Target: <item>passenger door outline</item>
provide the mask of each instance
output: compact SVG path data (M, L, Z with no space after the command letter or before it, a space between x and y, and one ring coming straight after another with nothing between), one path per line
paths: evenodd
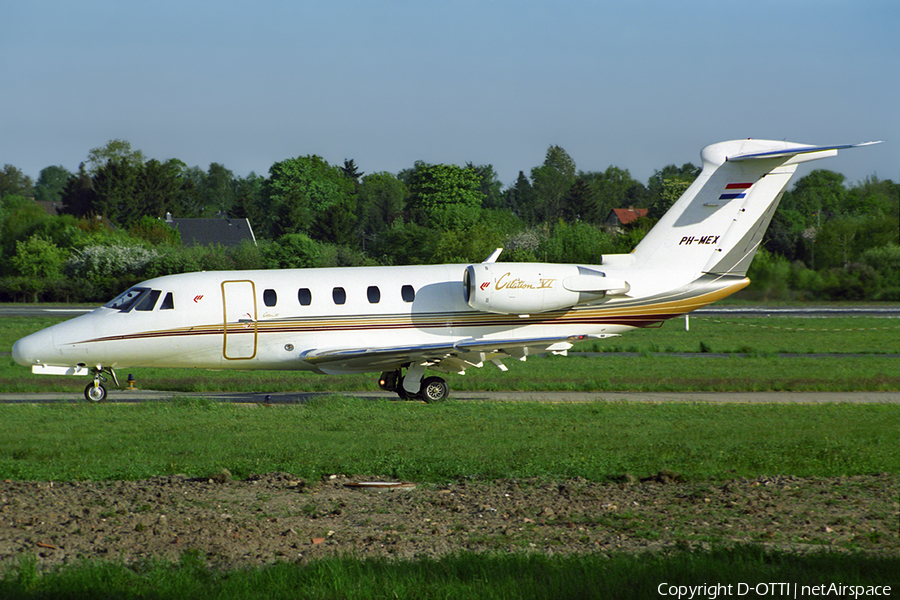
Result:
M228 280L221 283L222 292L224 321L223 332L223 358L227 360L249 360L255 358L257 351L258 330L255 285L251 280Z

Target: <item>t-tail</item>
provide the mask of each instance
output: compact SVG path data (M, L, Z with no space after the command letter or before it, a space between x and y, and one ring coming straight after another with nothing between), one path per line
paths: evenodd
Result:
M873 142L851 145L813 146L789 142L750 139L717 143L706 147L701 152L702 170L699 176L636 247L633 253L634 264L654 269L696 272L697 276L703 274L744 276L758 248L786 187L798 164L836 155L838 150L880 143Z

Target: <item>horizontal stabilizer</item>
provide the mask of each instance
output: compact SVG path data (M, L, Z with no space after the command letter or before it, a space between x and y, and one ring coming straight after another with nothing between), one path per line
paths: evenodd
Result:
M758 159L788 157L797 155L817 152L834 151L845 149L867 146L882 143L882 141L870 141L865 143L823 146L805 146L788 148L788 149L755 153L741 154L726 157L726 160L730 162Z

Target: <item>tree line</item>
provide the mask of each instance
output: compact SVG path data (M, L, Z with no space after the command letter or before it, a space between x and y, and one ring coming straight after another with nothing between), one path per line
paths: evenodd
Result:
M36 183L10 164L0 174L0 300L100 301L145 277L202 269L385 265L481 261L497 246L505 247L504 260L599 263L603 254L628 252L696 177L700 169L692 164L664 166L643 183L619 167L583 172L563 148L551 144L543 163L519 174L514 184L504 188L491 165L455 165L418 163L398 173L363 173L352 159L336 166L313 154L274 162L267 175L236 176L222 164L212 163L206 171L176 159L150 160L124 140L111 140L106 146L92 149L74 174L57 165L44 168ZM800 179L784 197L751 270L751 295L767 298L900 300L900 185L873 177L852 186L838 173L818 169ZM163 221L167 213L179 218L249 218L259 245L236 248L183 248L177 233ZM648 208L647 216L626 226L610 227L606 220L613 208ZM58 215L50 215L36 201L55 206Z

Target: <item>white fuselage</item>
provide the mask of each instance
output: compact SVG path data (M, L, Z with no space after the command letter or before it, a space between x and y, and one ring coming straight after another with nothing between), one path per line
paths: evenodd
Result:
M314 364L306 359L309 354L338 349L444 345L463 340L565 340L574 336L605 337L668 318L698 307L694 304L653 303L658 310L632 296L600 298L586 306L535 314L496 314L472 309L466 302L463 280L466 265L419 266L239 271L215 271L166 276L146 281L132 288L155 296L152 306L139 300L126 310L106 306L18 341L15 350L16 360L22 364L67 367L195 367L219 369L285 369L333 372L376 371L386 368L380 362L369 367ZM643 278L630 277L634 295L645 296L676 287L672 272ZM591 267L611 274L612 265ZM679 279L686 285L694 274L684 274ZM699 300L703 306L714 299Z

